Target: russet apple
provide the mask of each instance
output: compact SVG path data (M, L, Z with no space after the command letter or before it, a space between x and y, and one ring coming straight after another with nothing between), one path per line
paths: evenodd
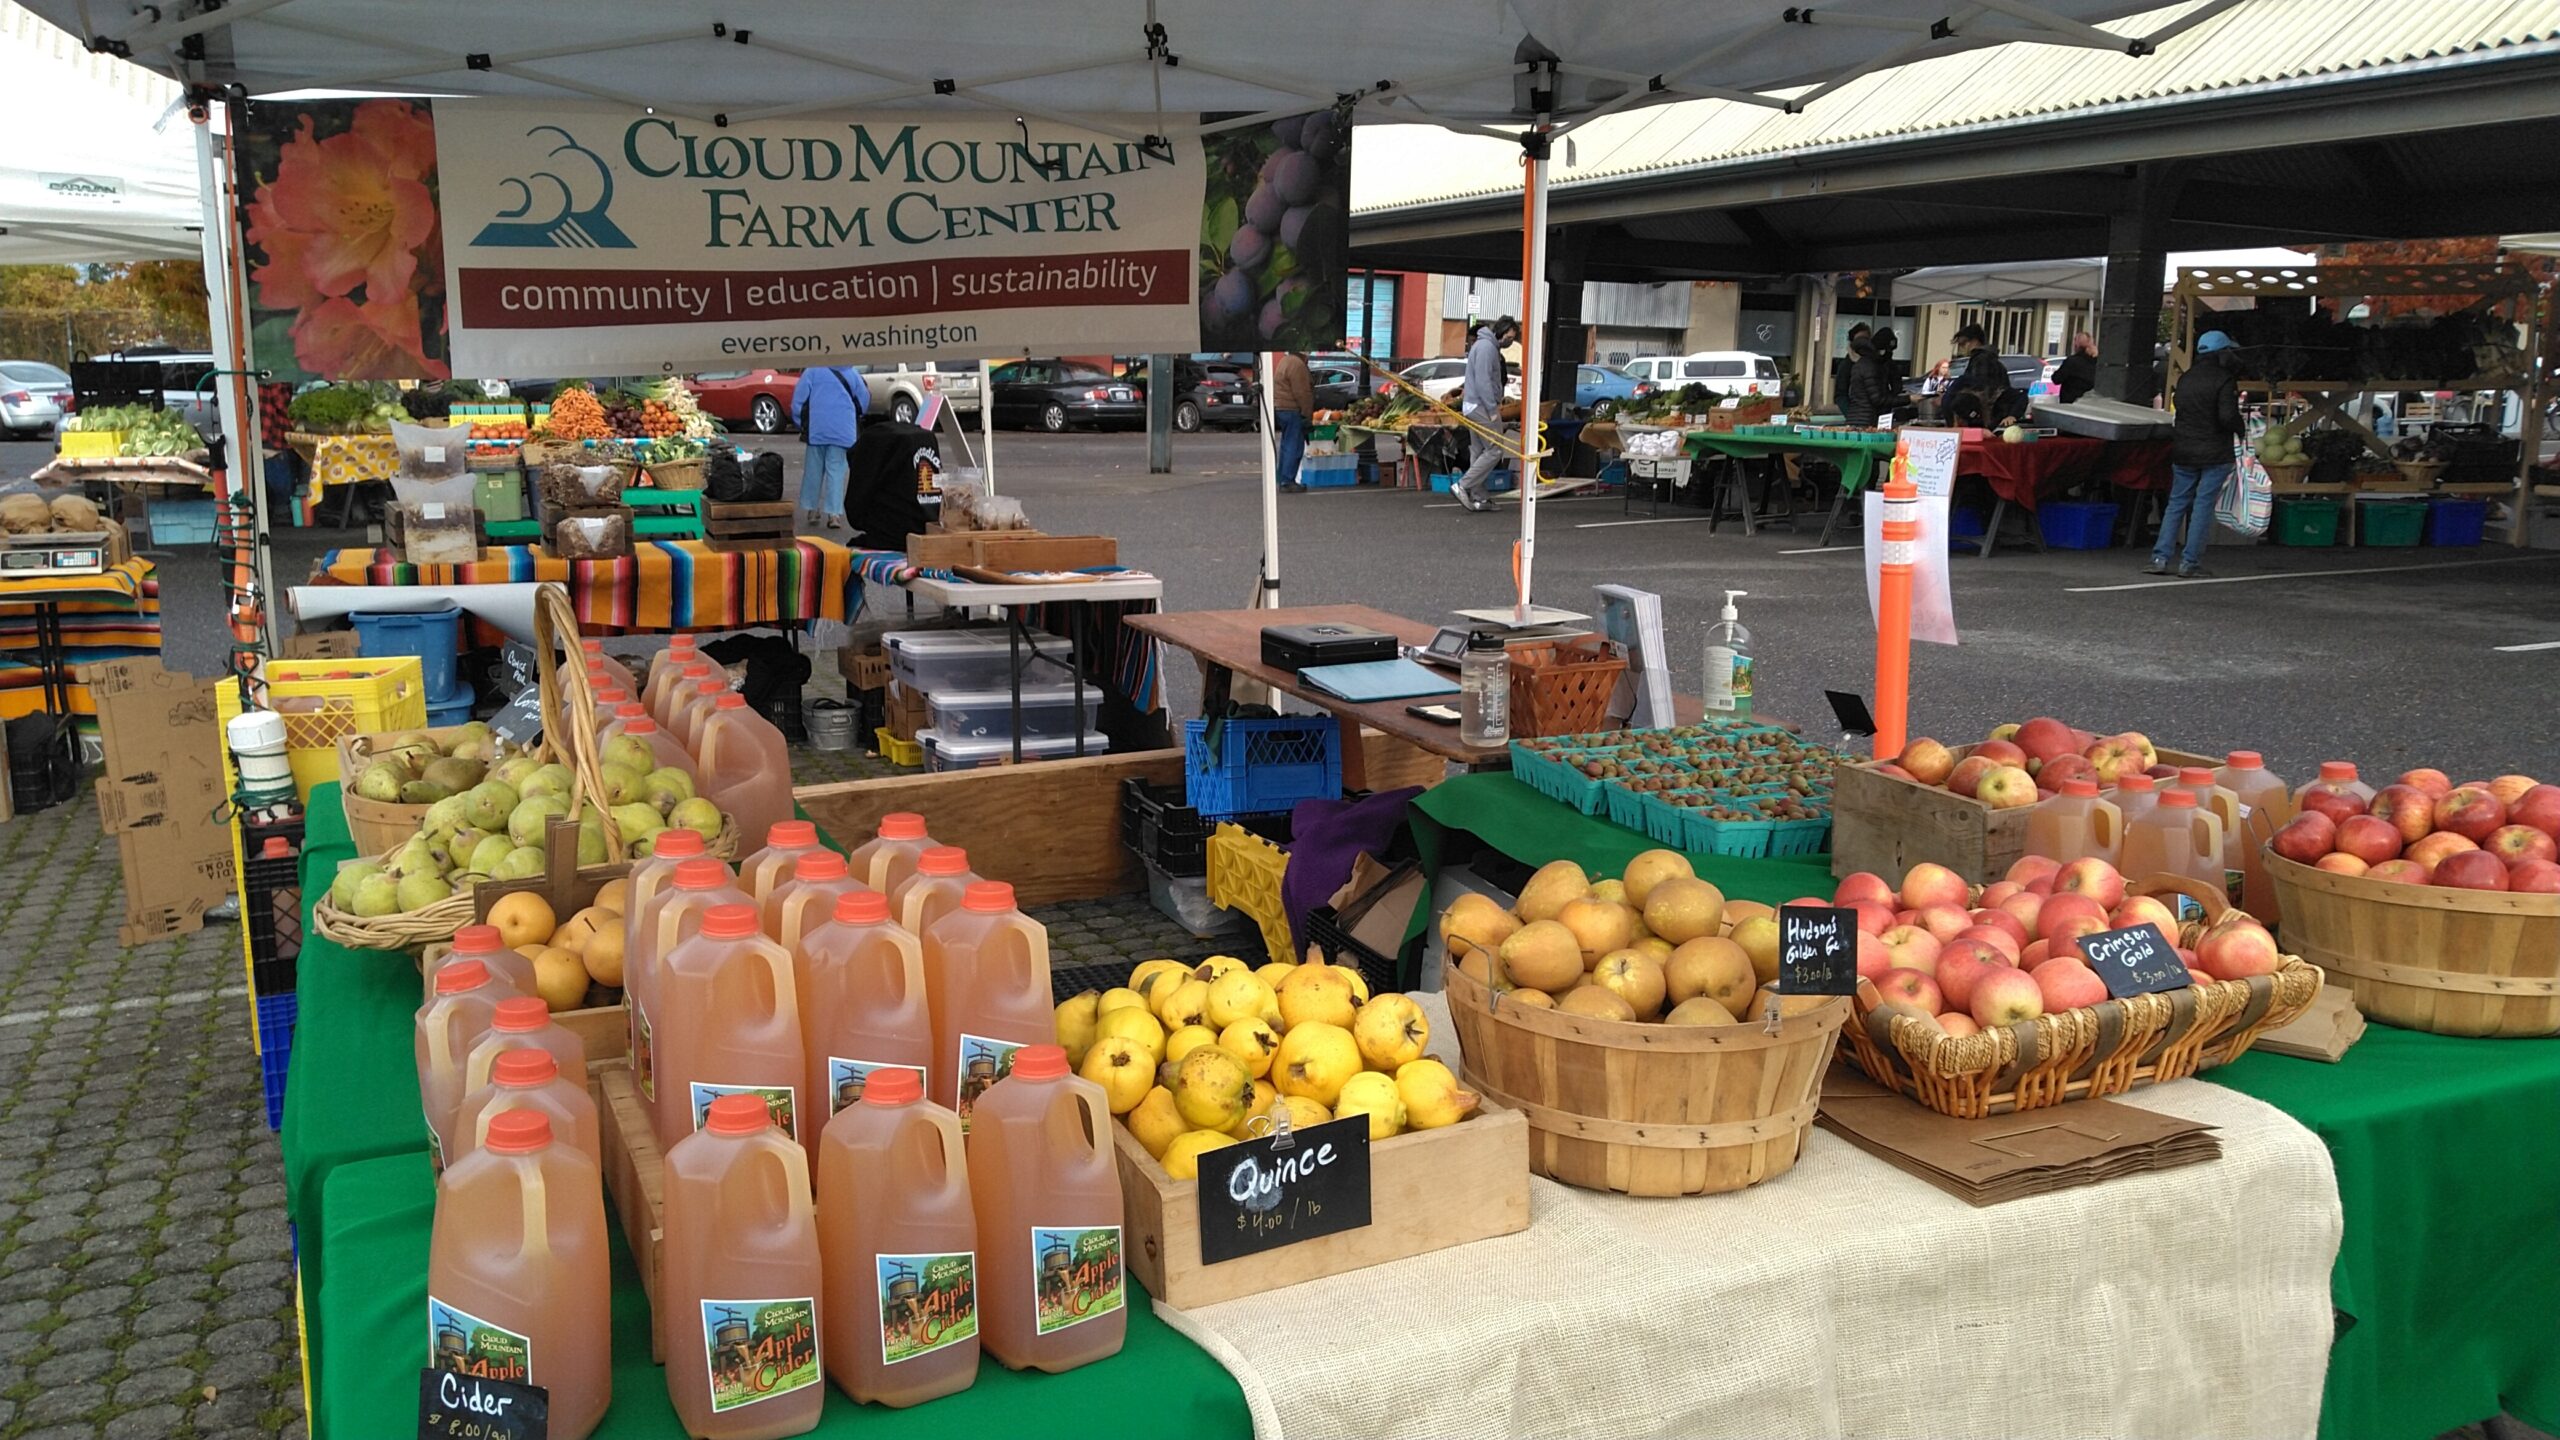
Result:
M2402 858L2384 862L2369 869L2363 878L2385 882L2423 885L2429 883L2432 874L2428 867L2404 855Z
M2062 925L2073 920L2090 920L2098 922L2103 929L2108 910L2094 898L2083 893L2055 894L2044 901L2037 916L2034 932L2037 938L2051 940Z
M1947 1009L1960 1012L1968 1007L1973 988L1979 978L1993 969L2013 969L2006 956L1979 941L1956 940L1940 952L1934 974Z
M2279 952L2273 936L2258 921L2241 911L2233 910L2207 930L2195 948L2201 966L2222 979L2239 979L2274 973L2279 964Z
M2508 887L2512 892L2560 895L2560 864L2549 860L2528 860L2511 868L2508 875Z
M2411 784L2396 783L2378 791L2369 807L2369 813L2391 824L2404 844L2420 839L2434 828L2435 797Z
M1889 971L1874 983L1882 999L1882 1008L1934 1018L1944 1007L1939 987L1930 975L1910 969L1896 968Z
M2519 799L2538 784L2534 777L2520 774L2504 774L2493 779L2485 786L2493 796L2511 809Z
M2484 787L2460 786L2436 802L2434 816L2436 828L2478 842L2507 822L2506 804Z
M2041 878L2048 878L2057 873L2062 863L2050 857L2035 855L2021 855L2003 876L2003 881L2015 883L2023 887ZM1999 903L1990 899L1986 894L1986 903Z
M2065 955L2047 959L2029 974L2040 991L2045 1012L2049 1014L2096 1005L2109 999L2105 985L2083 960L2075 956Z
M2482 843L2482 849L2501 858L2511 868L2535 860L2551 861L2560 859L2560 842L2544 832L2531 826L2511 823L2492 832Z
M2560 785L2536 784L2510 805L2509 822L2528 825L2560 839Z
M2022 808L2036 804L2041 795L2034 781L2024 769L2014 766L1997 766L1982 778L1977 787L1975 798L1995 809Z
M2349 817L2338 824L2335 845L2336 850L2363 860L2368 866L2398 857L2404 845L2404 837L2394 823L2376 815L2367 814Z
M2448 831L2437 831L2403 848L2402 858L2413 860L2431 872L2451 855L2477 849L2476 841L2468 837Z
M2314 868L2346 875L2364 875L2370 868L2365 861L2352 854L2339 851L2321 856L2314 864Z
M1911 867L1904 877L1898 893L1902 908L1916 910L1931 905L1951 905L1961 907L1966 903L1970 888L1962 876L1947 867L1929 862L1923 862Z
M2029 972L2000 966L1979 976L1974 985L1968 1008L1969 1017L1985 1028L2020 1023L2038 1018L2046 1009L2042 990Z
M2439 798L2449 793L2453 787L2449 776L2441 770L2430 768L2420 768L2407 771L2398 777L2395 783L2412 787L2428 795L2430 799Z
M1959 762L1947 778L1945 787L1949 792L1971 798L1975 795L1983 779L1999 766L1999 762L1986 757L1972 756Z
M1843 877L1835 887L1832 904L1843 906L1859 901L1873 901L1891 905L1898 899L1892 886L1872 872L1858 871Z
M2270 844L2276 855L2301 864L2311 864L2335 848L2337 823L2324 813L2305 811L2278 829Z
M2083 895L2097 903L2102 911L2112 910L2126 899L2126 879L2114 866L2102 858L2085 857L2068 863L2056 876L2054 887L2056 895L2071 894Z
M1934 785L1943 783L1955 767L1956 757L1947 746L1933 738L1921 737L1909 742L1895 762L1913 779L1923 784Z
M2300 806L2303 813L2318 813L2326 816L2334 822L2339 822L2356 815L2368 813L2369 804L2366 799L2352 792L2327 789L2315 784L2301 793Z
M2434 869L2430 883L2439 887L2502 891L2510 889L2507 867L2501 859L2488 851L2475 849L2452 854Z
M1893 967L1912 970L1924 974L1932 974L1943 944L1932 933L1916 925L1898 925L1877 937L1885 947Z

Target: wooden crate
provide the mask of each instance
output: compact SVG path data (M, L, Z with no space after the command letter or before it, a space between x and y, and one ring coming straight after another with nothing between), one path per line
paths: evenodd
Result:
M1221 1302L1525 1229L1528 1225L1528 1125L1520 1113L1487 1103L1476 1117L1451 1127L1406 1133L1370 1145L1371 1224L1217 1264L1204 1264L1199 1256L1197 1181L1175 1181L1122 1124L1111 1126L1123 1193L1127 1266L1159 1301L1185 1309Z
M580 1039L591 1075L600 1062L622 1059L628 1051L628 1012L619 989L604 990L590 989L590 1005L574 1010L552 1013L551 1020ZM426 977L432 974L451 948L451 942L432 942L418 952L423 999L432 1001L433 993Z
M2560 897L2395 883L2325 871L2268 854L2263 863L2278 896L2282 945L2346 981L2364 1015L2390 1024L2440 1034L2477 1038L2560 1035Z
M654 1136L647 1108L627 1060L619 1057L607 1065L591 1065L591 1088L598 1103L605 1186L632 1254L634 1267L654 1310L660 1281L659 1250L663 1240L663 1154ZM651 1359L663 1363L664 1357L657 1325L651 1324Z
M790 541L794 533L795 507L787 502L734 503L708 501L704 532L713 541L754 542L767 546Z
M1005 571L1074 570L1117 563L1116 539L1107 535L1056 536L1020 531L926 533L908 538L907 552L912 563L929 568L977 567Z
M1928 861L1943 865L1979 885L1994 882L2024 853L2029 807L1996 809L1969 797L1879 773L1872 764L1843 760L1835 770L1833 799L1832 868L1835 877L1865 870L1896 881L1914 865ZM2220 759L2155 746L2161 764L2218 767Z

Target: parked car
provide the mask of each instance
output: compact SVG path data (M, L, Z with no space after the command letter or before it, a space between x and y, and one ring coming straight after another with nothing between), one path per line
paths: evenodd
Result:
M179 414L209 439L221 433L219 392L208 377L219 367L209 352L180 352L169 346L137 346L89 358L95 361L146 362L160 366L159 385L163 408Z
M1639 395L1639 382L1623 372L1612 371L1601 365L1584 364L1577 366L1574 403L1577 408L1588 410L1603 399L1624 401Z
M1694 383L1723 396L1778 395L1784 382L1776 363L1771 357L1747 351L1702 351L1683 356L1646 356L1629 362L1621 372L1641 385L1648 384L1653 388L1636 392L1646 394L1679 389Z
M1250 365L1239 365L1225 355L1175 356L1172 422L1176 432L1191 433L1202 429L1247 430L1257 427L1259 415ZM1133 386L1143 407L1153 375L1146 356L1126 357L1119 378Z
M1313 384L1316 405L1319 410L1342 410L1366 394L1385 388L1384 382L1374 378L1374 366L1370 382L1364 388L1362 367L1356 357L1347 361L1330 358L1310 361L1310 377Z
M0 430L12 435L40 437L51 431L73 407L73 386L67 373L51 365L30 361L0 361Z
M798 372L764 368L754 370L709 372L691 378L700 409L734 428L758 434L778 434L792 427L789 406Z
M1145 423L1144 384L1114 377L1092 364L1051 359L1023 359L997 366L990 374L993 385L993 423L1000 427L1036 427L1059 434L1079 425L1140 427Z
M871 411L908 424L914 420L930 394L941 393L948 408L974 414L978 406L978 378L975 363L944 372L932 361L919 368L904 362L893 364L872 364L855 367L866 376L871 394Z
M1444 400L1460 391L1463 385L1466 361L1462 357L1423 360L1400 372L1403 379L1437 400Z

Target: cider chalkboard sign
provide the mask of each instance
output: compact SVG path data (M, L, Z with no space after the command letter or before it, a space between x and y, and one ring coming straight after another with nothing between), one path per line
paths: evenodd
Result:
M538 686L523 691L493 714L488 723L494 736L512 746L528 747L543 733Z
M2193 981L2180 955L2155 924L2145 923L2123 929L2082 936L2077 943L2090 968L2098 974L2113 999L2188 987Z
M417 1435L420 1440L548 1440L546 1388L430 1367L422 1370Z
M1369 1136L1366 1116L1357 1116L1292 1131L1284 1148L1280 1135L1269 1136L1206 1152L1200 1158L1197 1183L1202 1262L1217 1263L1368 1225L1371 1220Z
M1847 995L1856 993L1856 912L1847 909L1809 906L1784 906L1778 912L1780 934L1778 990L1784 994Z

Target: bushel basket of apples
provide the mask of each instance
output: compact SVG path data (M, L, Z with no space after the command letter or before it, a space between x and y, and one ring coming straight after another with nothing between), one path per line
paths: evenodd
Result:
M2346 980L2365 1016L2402 1027L2458 1036L2547 1036L2560 1034L2560 787L2520 774L2454 785L2441 770L2413 769L2368 797L2350 766L2333 762L2298 795L2299 811L2268 842L2266 864L2286 945Z
M1977 890L1945 866L1915 865L1898 887L1867 871L1844 876L1831 902L1860 915L1858 1020L1847 1027L1846 1054L1867 1075L1946 1116L1974 1118L2121 1094L2137 1086L2182 1078L2237 1057L2261 1034L2303 1014L2323 983L2318 967L2282 952L2266 928L2207 885L2166 875L2131 883L2101 858L2058 863L2031 855L2016 862L2002 880ZM2115 999L2080 951L2082 937L2148 923L2174 943L2193 983L2164 992ZM2201 918L2180 921L2180 897L2195 903Z

